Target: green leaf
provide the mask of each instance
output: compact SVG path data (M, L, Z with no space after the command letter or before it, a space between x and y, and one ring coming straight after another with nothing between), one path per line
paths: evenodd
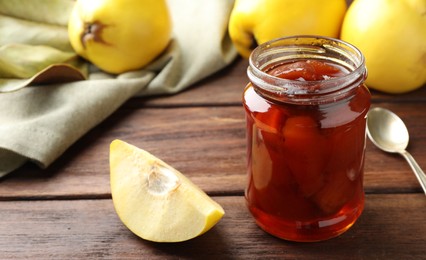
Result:
M80 59L74 52L64 52L48 46L37 46L18 44L11 44L0 47L0 79L0 92L14 91L32 83L37 79L37 84L59 82L62 76L64 82L68 82L74 80L81 80L87 78L87 64ZM52 67L56 70L61 66L67 69L61 69L59 74L51 74ZM47 75L43 75L43 73L51 73Z
M88 74L88 63L83 61L74 51L69 42L67 26L69 16L76 1L71 0L0 0L0 93L14 91L29 85L35 85L67 82L86 79Z
M66 28L70 13L76 1L70 0L0 0L0 14L1 14L20 19L30 21L41 23L65 26Z
M67 27L62 26L36 22L28 20L24 20L2 15L0 15L0 46L8 44L19 43L33 45L46 45L65 51L73 51L73 50L69 42Z
M0 47L0 77L7 78L28 78L32 76L52 64L59 63L66 63L77 57L75 53L71 52L64 52L48 46L38 46L19 44L10 44Z
M49 66L43 70L39 72L32 77L28 79L10 79L0 78L0 93L10 92L15 91L30 85L39 85L59 83L63 83L87 79L88 72L87 68L87 64L81 64L80 68L70 64L55 64Z

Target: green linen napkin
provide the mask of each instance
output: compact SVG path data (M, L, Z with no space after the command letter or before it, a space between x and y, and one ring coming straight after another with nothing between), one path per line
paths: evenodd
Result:
M10 73L10 66L6 66L10 61L0 52L0 84L6 91L0 94L0 178L13 171L29 160L34 162L43 168L47 167L78 139L107 117L131 97L176 93L231 63L237 55L227 34L228 17L234 0L168 0L173 23L173 38L166 52L144 69L116 75L107 74L91 66L89 70L85 68L87 64L76 62L66 34L66 23L74 1L68 0L0 0L0 47L32 48L36 47L53 48L53 52L58 51L62 53L52 57L61 57L48 63L59 63L45 67L34 67L28 73L28 66L22 66L26 74L15 75ZM40 79L36 74L45 71ZM25 6L21 11L18 5ZM34 14L43 13L43 16Z

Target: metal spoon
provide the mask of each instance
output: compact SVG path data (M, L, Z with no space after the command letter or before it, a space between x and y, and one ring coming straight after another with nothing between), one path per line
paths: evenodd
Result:
M387 152L395 153L399 153L406 159L421 185L426 195L426 176L425 174L411 155L406 150L409 140L409 133L403 121L395 114L387 109L377 107L369 110L367 117L367 134L371 141L379 148Z

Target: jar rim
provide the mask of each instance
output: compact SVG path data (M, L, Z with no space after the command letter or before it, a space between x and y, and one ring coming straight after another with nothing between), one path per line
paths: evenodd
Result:
M323 36L309 35L297 35L279 38L258 45L252 52L249 58L249 66L247 70L248 77L252 83L258 87L260 92L270 98L277 99L290 103L311 102L314 100L321 102L325 102L331 98L334 100L345 96L355 88L363 83L367 74L364 56L358 48L351 44L342 40ZM343 66L350 72L341 76L321 80L305 81L294 80L281 78L268 74L264 69L272 64L279 64L280 61L287 61L309 58L327 60Z

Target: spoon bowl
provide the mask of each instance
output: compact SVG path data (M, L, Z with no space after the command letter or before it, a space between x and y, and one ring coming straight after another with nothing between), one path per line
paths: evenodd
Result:
M409 134L407 129L403 121L395 114L387 109L377 107L370 110L368 114L367 121L367 133L371 141L377 146L384 151L394 153L398 153L406 149L408 145L409 141Z
M409 141L409 133L403 121L395 114L389 110L377 107L370 110L367 115L367 134L372 143L382 150L391 153L399 153L406 159L417 178L426 195L426 176L420 167L411 155L406 151Z

